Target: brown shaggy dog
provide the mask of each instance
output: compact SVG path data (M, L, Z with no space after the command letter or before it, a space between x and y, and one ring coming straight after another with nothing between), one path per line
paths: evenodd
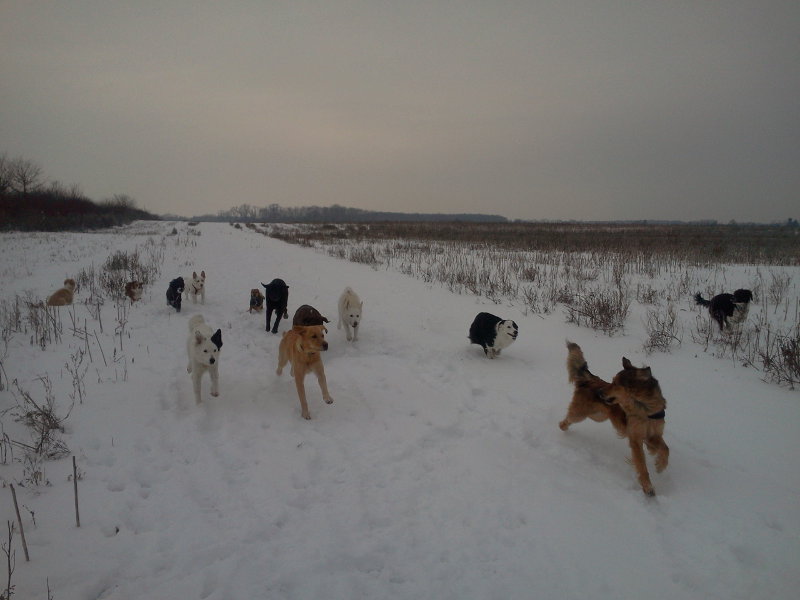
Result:
M140 300L142 296L143 290L143 286L141 282L136 281L132 281L125 284L125 294L130 300L132 305L136 301Z
M622 359L623 369L608 383L590 372L581 349L576 343L567 342L568 354L566 363L569 379L576 386L565 418L558 424L564 432L573 424L589 418L599 422L609 420L620 437L627 437L632 453L632 462L642 489L649 497L655 495L646 464L643 445L647 446L648 451L656 456L655 464L657 473L663 471L668 465L669 449L663 439L666 402L662 394L657 380L653 378L649 367L635 368L627 358Z
M251 314L254 310L257 312L262 312L263 310L265 297L257 288L253 288L250 292L249 311Z
M314 372L318 380L324 400L327 404L331 404L333 400L328 391L325 374L320 352L328 350L328 344L324 337L326 330L322 324L314 326L296 326L284 333L279 346L279 363L276 373L280 376L287 362L291 362L291 373L294 377L301 406L301 412L304 419L311 419L306 399L304 383L305 375L309 372Z
M64 279L64 287L54 292L47 300L47 305L52 306L63 306L72 304L73 300L74 292L76 288L76 284L75 280L71 278Z

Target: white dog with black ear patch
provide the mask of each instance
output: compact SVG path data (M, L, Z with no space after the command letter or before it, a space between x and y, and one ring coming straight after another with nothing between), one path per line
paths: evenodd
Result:
M215 332L206 324L202 315L195 315L189 321L189 334L187 342L188 361L187 372L191 374L196 403L201 404L201 377L207 371L211 379L211 395L215 397L219 396L219 377L218 368L222 341L220 328Z
M346 328L347 338L348 341L356 341L362 316L363 303L355 292L350 287L346 287L339 299L338 304L339 320L336 328L341 329L343 324Z

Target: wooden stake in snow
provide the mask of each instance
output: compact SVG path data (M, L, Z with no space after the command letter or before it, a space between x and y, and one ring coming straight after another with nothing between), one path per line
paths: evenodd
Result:
M78 487L77 480L78 482L76 462L75 456L72 457L73 467L73 478L74 488L75 506L76 524L79 529L80 526L79 506L78 495Z
M10 487L16 512L17 520L19 526L22 543L26 561L30 562L23 526L21 519L17 501L16 493L13 484L10 484Z

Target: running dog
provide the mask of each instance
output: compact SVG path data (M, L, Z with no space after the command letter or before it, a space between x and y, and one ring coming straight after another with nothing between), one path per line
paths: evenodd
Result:
M175 308L177 312L181 312L182 294L184 290L184 281L182 277L178 277L170 282L166 293L167 305Z
M648 473L643 445L655 456L656 471L661 473L668 465L669 449L663 439L666 403L657 380L653 378L649 367L635 368L627 358L622 358L623 370L617 373L610 384L590 372L579 344L567 341L568 354L566 363L569 380L574 384L574 392L565 418L558 425L565 432L571 425L589 418L598 422L609 420L620 437L627 437L632 454L632 463L636 471L643 492L649 496L654 496L655 492Z
M325 317L315 308L309 305L302 305L295 312L292 322L293 326L302 326L323 325L330 321Z
M717 321L721 332L727 327L730 331L732 324L738 325L748 318L749 305L753 298L752 291L745 289L737 289L733 294L725 293L714 296L710 301L703 298L699 292L695 296L696 305L700 305L708 308L710 316Z
M143 286L141 282L136 281L132 281L125 284L125 294L130 300L131 304L141 299L143 291Z
M307 420L311 418L306 399L304 380L307 373L314 372L318 380L324 401L328 404L334 403L329 393L320 352L328 350L328 344L324 337L325 331L324 325L315 325L313 326L296 326L284 333L279 346L279 361L276 373L280 377L287 362L291 363L291 375L294 376L303 418Z
M70 305L73 303L74 293L76 286L75 280L71 278L64 279L64 286L56 291L47 298L47 306L61 306Z
M265 288L266 306L266 331L270 331L270 325L273 312L276 312L276 319L272 331L273 335L278 332L278 326L281 318L288 319L288 292L289 286L281 279L274 279L268 284L260 283Z
M215 332L206 324L202 315L194 315L189 321L189 334L187 342L188 363L187 372L191 374L196 404L201 404L201 379L205 371L209 373L211 381L211 395L215 397L219 396L219 374L218 370L220 353L222 345L221 330L219 329Z
M351 287L346 287L338 300L338 309L339 317L337 329L341 329L343 324L346 330L346 337L348 341L357 341L358 337L359 327L361 321L363 308L363 303Z
M502 350L512 344L518 336L518 325L512 320L505 320L486 312L481 312L475 318L470 327L468 337L471 343L481 345L486 356L491 359L499 356Z
M202 304L204 305L205 295L205 286L206 274L202 270L200 276L195 272L193 272L188 284L186 286L184 291L187 298L191 297L193 305L197 303L197 298L199 295Z
M251 314L254 310L257 312L262 312L265 298L263 294L257 288L253 288L250 292L249 311Z

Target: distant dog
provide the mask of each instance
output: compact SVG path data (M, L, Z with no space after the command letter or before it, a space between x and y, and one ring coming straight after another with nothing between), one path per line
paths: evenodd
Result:
M205 296L205 285L206 275L204 271L201 271L200 276L195 272L193 272L191 277L185 287L185 293L187 298L191 298L193 304L196 304L199 295L202 304L204 304Z
M205 371L209 373L211 381L211 395L215 397L219 396L219 373L218 368L222 341L220 328L215 332L206 324L202 315L194 315L189 321L189 334L187 342L188 363L187 372L191 374L196 403L201 404L201 378Z
M136 301L140 300L142 296L143 292L143 286L141 282L136 281L132 281L125 284L125 294L130 300L132 305Z
M265 298L263 294L257 288L253 288L250 292L249 311L251 314L254 310L257 312L262 312Z
M726 326L729 330L733 324L737 325L743 322L747 318L749 310L749 305L753 298L752 291L745 289L737 289L733 294L725 293L714 296L710 301L703 298L699 292L695 296L696 305L700 305L708 308L710 316L718 323L721 332Z
M471 343L481 345L486 355L491 359L500 355L501 351L513 343L518 335L518 325L512 320L505 320L486 312L481 312L475 318L470 327L468 337Z
M53 293L47 300L47 306L61 306L70 305L73 303L74 293L76 286L75 280L71 278L64 279L64 286Z
M633 464L643 491L649 496L655 495L646 464L643 445L655 456L656 471L661 473L668 465L669 449L663 439L666 403L657 380L653 378L649 367L635 368L626 357L622 359L623 369L608 383L590 372L581 349L576 343L567 342L568 354L566 365L570 383L574 383L574 392L565 418L558 425L564 432L573 424L588 418L600 422L609 420L619 436L628 438Z
M295 312L292 322L293 326L304 326L323 325L330 321L325 317L315 308L309 305L302 305Z
M166 293L167 305L175 308L177 312L181 312L182 294L184 291L184 281L182 277L178 277L170 282Z
M276 312L276 318L272 329L272 333L277 333L279 323L282 318L288 319L288 313L287 309L288 303L288 292L289 286L281 279L274 279L268 284L260 283L265 288L266 306L266 331L270 331L270 327L272 312Z
M315 325L313 326L298 326L284 332L279 347L279 361L276 373L280 376L287 362L291 363L291 373L294 377L301 406L301 412L304 419L311 419L307 403L304 384L305 375L309 372L315 372L322 392L324 401L328 404L334 403L329 393L320 352L328 350L328 344L324 339L325 329L324 325Z
M359 326L361 322L363 307L363 303L355 292L350 287L346 287L338 300L338 308L339 318L337 328L341 329L343 324L346 330L346 336L348 341L357 341L358 338Z

